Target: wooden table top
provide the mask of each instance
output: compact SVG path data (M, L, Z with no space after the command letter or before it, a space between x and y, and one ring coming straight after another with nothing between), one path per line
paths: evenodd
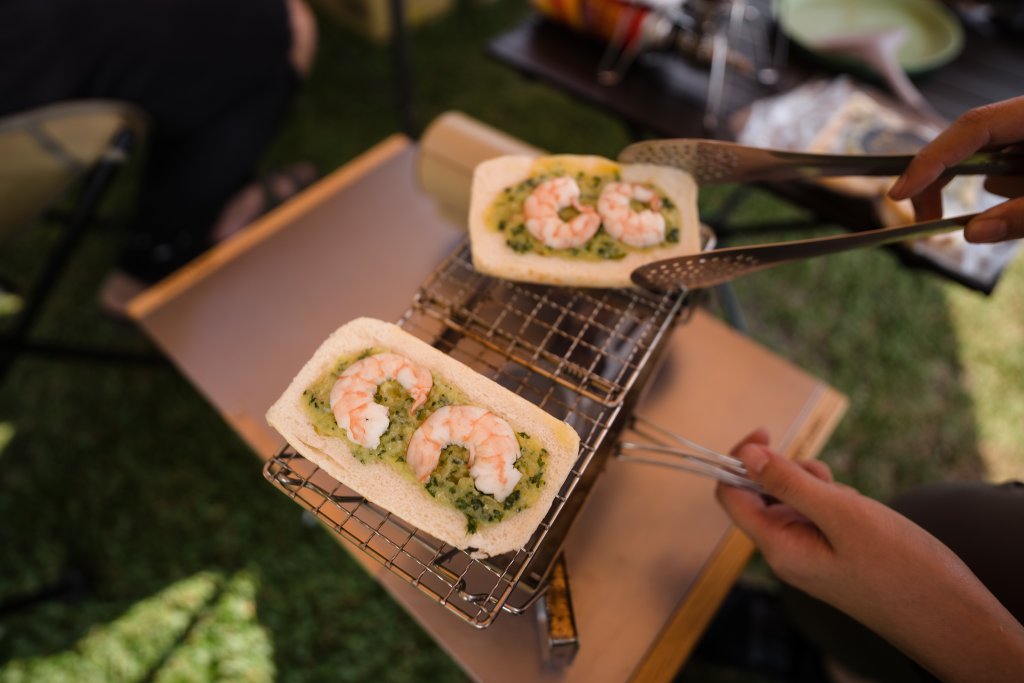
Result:
M398 136L384 142L266 216L240 236L221 245L131 302L130 313L256 453L267 459L279 449L281 438L267 427L262 414L324 337L349 317L368 314L388 320L399 317L421 281L462 236L454 226L436 214L431 199L413 183L416 147ZM343 545L474 679L484 681L668 681L688 656L752 553L752 543L733 527L715 501L711 480L610 457L566 540L565 550L581 649L570 665L552 664L541 647L535 607L520 615L502 615L490 628L475 630L350 543ZM845 411L846 399L837 391L702 312L671 332L656 374L637 403L637 414L678 429L712 448L726 449L756 426L768 427L781 451L794 458L815 457ZM385 291L359 290L398 239L405 244L403 267ZM361 291L365 297L333 295Z

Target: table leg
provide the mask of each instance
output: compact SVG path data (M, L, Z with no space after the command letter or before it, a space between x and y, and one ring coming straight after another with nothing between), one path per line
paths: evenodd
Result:
M411 69L408 51L408 39L404 8L404 0L390 0L392 54L395 88L395 97L399 131L414 139L418 137L415 127L412 104Z

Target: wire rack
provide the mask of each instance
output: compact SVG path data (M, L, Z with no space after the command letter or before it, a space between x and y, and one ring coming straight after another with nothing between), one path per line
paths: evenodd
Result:
M438 266L421 287L400 323L406 330L571 425L582 438L579 456L544 520L528 543L516 552L481 559L438 540L355 494L304 458L287 448L265 464L265 477L337 534L478 629L489 626L500 612L522 613L543 593L544 579L595 472L586 472L620 414L626 398L686 300L684 293L662 296L631 290L570 289L523 284L491 278L473 270L467 244L462 245Z

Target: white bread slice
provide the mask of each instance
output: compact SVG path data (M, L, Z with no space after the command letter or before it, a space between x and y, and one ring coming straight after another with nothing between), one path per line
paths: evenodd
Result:
M267 421L299 453L320 467L342 484L436 538L459 548L476 548L475 556L490 556L521 548L530 538L544 517L577 458L580 439L572 428L540 408L392 324L369 318L357 318L341 327L325 340L267 413ZM538 501L503 521L480 527L474 534L467 533L467 518L455 509L434 499L423 486L397 472L385 463L361 464L351 453L344 439L319 435L313 428L303 406L303 392L342 358L369 348L383 349L402 355L463 392L472 404L485 408L506 419L516 431L525 431L538 440L548 451L544 480Z
M700 248L700 226L697 208L697 185L690 174L678 169L648 164L620 164L602 157L587 155L559 155L544 157L509 155L488 160L478 165L474 172L471 194L469 221L472 259L475 268L482 273L511 280L566 286L593 287L634 287L629 274L636 268L650 262L698 252ZM504 189L518 184L535 174L538 165L560 161L589 173L606 172L609 167L617 167L624 181L652 183L668 196L679 210L681 219L679 242L629 252L625 257L615 260L591 261L530 253L517 253L506 244L504 234L489 226L485 218L490 207Z

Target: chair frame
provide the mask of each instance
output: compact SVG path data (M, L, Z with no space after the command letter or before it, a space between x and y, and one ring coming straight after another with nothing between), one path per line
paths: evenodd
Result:
M139 114L124 104L126 114L125 121L114 136L100 160L86 173L80 196L66 221L60 238L43 265L42 272L35 278L25 299L25 305L17 314L9 332L0 336L0 382L5 380L14 361L23 353L31 353L51 357L110 361L165 362L158 354L53 343L31 340L29 336L53 290L85 235L94 218L98 206L119 169L124 165L143 128Z

